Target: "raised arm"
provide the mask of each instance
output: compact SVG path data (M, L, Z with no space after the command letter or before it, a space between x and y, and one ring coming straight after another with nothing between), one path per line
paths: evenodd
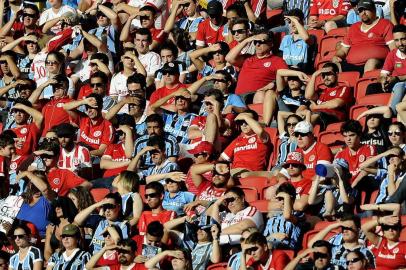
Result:
M142 156L148 152L149 151L156 149L155 147L151 146L147 146L142 149L142 150L138 152L134 158L133 158L128 166L127 170L130 171L137 171L139 167L139 162Z
M304 27L298 20L296 17L292 16L285 16L285 18L289 19L294 25L298 31L298 34L301 39L307 43L311 43L311 40L309 35L307 31Z
M7 63L10 70L10 71L15 79L17 79L19 78L21 74L20 70L10 55L4 55L0 57L0 60L5 60Z
M32 104L35 104L37 102L43 91L47 86L54 84L58 83L57 82L55 79L51 79L51 78L36 88L32 93L28 99Z
M115 30L119 30L119 28L121 25L120 21L116 12L115 12L111 9L106 6L102 5L98 5L98 9L109 18L112 25L115 29Z
M254 132L261 140L263 143L267 143L269 140L269 135L265 130L257 121L253 119L249 113L241 113L234 119L237 120L241 120L245 121Z
M130 34L131 24L134 19L138 16L140 15L138 11L134 13L128 13L131 14L127 21L124 25L121 31L119 39L121 42L125 42L129 40Z
M258 35L252 36L248 38L237 44L238 45L233 48L232 48L226 56L226 61L231 64L238 67L242 67L244 60L245 62L246 56L241 54L241 51L251 42L255 40L267 39L269 37L265 34L262 34Z
M48 183L47 183L42 179L36 175L32 172L28 171L22 171L24 172L20 172L17 176L17 181L20 179L27 178L34 186L38 188L38 189L44 196L48 201L51 201L57 197L57 196L56 192L51 189Z
M331 70L327 68L323 68L314 72L311 77L306 87L305 94L305 98L311 100L316 101L317 99L317 95L315 91L316 90L315 87L316 87L315 82L317 77L324 72L327 72Z
M13 106L14 109L22 110L29 114L33 119L34 124L36 125L38 129L41 129L42 124L43 120L44 117L43 117L42 113L37 110L33 108L20 103L18 103Z
M78 225L78 226L82 226L90 214L91 214L98 208L104 205L105 204L114 204L114 199L103 199L103 200L92 205L81 211L76 215L74 219L74 223Z
M209 53L213 53L217 51L221 50L221 48L220 44L216 43L214 44L213 44L208 47L197 49L190 53L189 55L192 62L198 71L202 71L205 65L205 62L202 60L201 59L202 56L205 56L209 54Z
M315 242L319 240L323 240L328 234L331 231L335 229L337 229L343 225L339 222L335 222L327 226L319 232L312 238L310 240L307 247L310 248L312 247Z

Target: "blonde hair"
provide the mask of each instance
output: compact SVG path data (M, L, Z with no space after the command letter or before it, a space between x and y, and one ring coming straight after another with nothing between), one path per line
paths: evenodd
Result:
M119 176L119 181L123 188L132 192L138 192L139 186L139 178L137 173L130 171L124 170L126 171L122 171Z

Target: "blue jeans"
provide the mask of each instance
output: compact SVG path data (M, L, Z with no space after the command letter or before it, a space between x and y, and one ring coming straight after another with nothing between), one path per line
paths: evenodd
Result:
M405 95L406 91L406 82L398 82L393 86L392 93L392 100L390 106L391 110L395 117L397 115L396 106L399 102L400 103Z

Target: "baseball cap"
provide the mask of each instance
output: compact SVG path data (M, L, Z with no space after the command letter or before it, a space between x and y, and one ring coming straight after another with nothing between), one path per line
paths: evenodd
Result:
M213 145L209 142L205 141L201 141L195 148L188 150L189 153L194 155L195 154L203 153L204 152L210 155L213 151Z
M301 165L305 168L303 155L299 152L290 152L287 156L287 158L283 166L285 167L286 166L290 164L296 164Z
M360 9L372 10L376 10L375 4L374 4L373 0L360 0L358 3L357 8Z
M215 0L211 0L207 5L207 14L210 16L218 16L223 14L223 7L221 3L219 1Z
M62 235L74 236L75 235L79 234L79 229L76 225L72 224L67 224L69 225L64 226L62 231Z
M295 126L294 131L295 132L305 133L309 133L313 132L313 128L311 124L312 123L310 123L306 121L301 121Z
M166 62L162 68L161 67L161 72L164 74L168 72L168 73L173 74L179 74L179 67L173 63L171 62L167 63Z

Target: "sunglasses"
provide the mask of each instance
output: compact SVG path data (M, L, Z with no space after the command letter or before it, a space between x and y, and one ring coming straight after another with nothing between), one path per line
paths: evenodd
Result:
M183 3L185 4L181 4L180 7L184 8L188 8L190 5L190 3Z
M234 202L236 199L235 197L229 197L231 198L227 198L226 197L225 202L230 203Z
M60 62L54 61L50 61L48 60L44 63L47 65L58 65L59 63Z
M352 232L356 232L356 230L350 227L342 226L341 227L342 232L343 231L347 230Z
M149 16L140 16L140 21L146 20L150 20Z
M176 73L171 71L163 71L162 74L164 76L168 76L166 75L172 76L176 75Z
M252 247L246 250L247 254L252 254L250 253L254 252L258 250L258 247L256 246L254 247Z
M333 72L325 72L327 73L323 73L321 74L322 78L324 78L328 76L332 76L336 74Z
M226 83L228 82L224 79L213 79L213 83L219 82L220 83Z
M346 264L347 266L353 263L355 263L361 261L361 258L357 257L358 258L354 258L346 261Z
M171 179L166 179L165 182L167 184L175 183L177 182Z
M107 237L110 236L109 232L105 232L101 235L105 238Z
M111 209L115 209L116 207L116 205L112 204L105 204L101 207L105 210Z
M151 198L151 199L156 198L159 196L159 193L155 192L147 194L144 195L145 200L146 199Z
M327 253L315 252L314 253L314 258L315 260L320 259L326 259L328 258L328 254Z
M396 231L397 231L401 228L397 225L381 225L382 230L385 231L391 230Z
M297 137L301 136L299 137L305 137L309 135L309 133L295 132L294 131L294 136Z
M206 101L204 103L205 106L212 106L214 105L210 102Z
M247 125L247 122L244 120L236 120L235 123L237 126Z
M192 155L196 158L200 156L206 157L208 154L204 152L200 153L199 153Z
M42 159L52 159L55 157L53 156L54 155L44 154L40 156Z
M22 17L24 18L25 17L35 18L38 16L35 14L23 13Z
M4 65L7 64L7 61L3 60L0 60L0 65Z
M72 235L61 235L62 240L64 238L75 237Z
M254 45L259 45L266 44L270 41L262 40L255 40L254 43Z
M26 46L27 45L31 44L35 44L36 46L37 42L31 41L25 41Z
M13 234L12 239L16 240L17 238L22 239L24 239L26 236L26 234L22 234L18 235L14 235Z
M160 152L161 151L154 149L156 150L150 150L149 153L150 155L159 154Z
M191 99L183 96L175 96L175 101L178 100L183 100L187 101Z
M388 155L387 158L389 160L394 157L400 158L400 156L398 155Z
M298 168L302 165L298 164L291 163L287 164L284 164L283 167L286 168L290 168L290 167L294 168Z
M238 29L236 30L230 30L230 31L232 35L236 35L238 32L238 34L242 34L246 33L247 30L245 29Z
M393 132L388 132L388 135L391 136L400 136L401 134L401 132L400 131L397 131Z
M97 12L96 15L97 18L102 17L107 17L104 13L100 12Z
M299 123L297 122L293 123L288 123L286 124L288 128L289 127L294 127Z
M92 88L98 87L102 87L103 85L103 83L92 83L90 84Z

